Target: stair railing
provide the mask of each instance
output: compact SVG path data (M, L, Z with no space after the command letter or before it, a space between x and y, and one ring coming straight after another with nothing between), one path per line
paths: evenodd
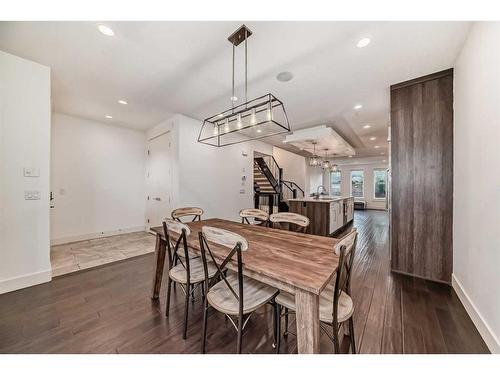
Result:
M281 190L282 194L281 199L284 201L288 201L288 200L293 198L294 199L304 197L304 190L294 182L291 181L281 180L282 185L282 189Z
M275 191L279 194L281 193L281 183L283 170L279 167L275 160L273 156L265 156L261 157L254 158L254 160L257 165L266 178L267 178Z

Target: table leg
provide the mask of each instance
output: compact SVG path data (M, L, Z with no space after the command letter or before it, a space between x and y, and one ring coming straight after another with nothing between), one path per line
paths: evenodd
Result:
M297 330L297 334L298 354L312 354L319 353L320 345L319 297L319 296L309 292L297 290L295 295Z
M158 233L156 237L155 256L154 255L155 263L155 269L153 277L152 286L151 299L158 299L162 281L166 251L166 243Z

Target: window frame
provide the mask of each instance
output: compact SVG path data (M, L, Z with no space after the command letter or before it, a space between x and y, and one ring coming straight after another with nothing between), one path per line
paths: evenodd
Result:
M350 170L350 178L349 182L350 188L350 196L351 196L358 199L364 199L365 197L365 182L364 169L352 169L354 170ZM353 186L352 182L353 172L361 172L362 174L362 196L355 197L353 194Z
M374 168L373 171L373 200L381 201L382 200L386 200L387 198L387 181L388 183L387 169L385 168ZM385 176L385 196L382 198L377 197L375 196L376 192L376 180L375 175L376 171L383 171Z
M332 174L335 173L339 173L340 175L340 181L338 185L339 185L339 193L338 197L341 197L342 195L342 171L340 170L336 171L330 171L330 187L329 185L330 191L330 195L337 197L336 195L333 195L332 188Z

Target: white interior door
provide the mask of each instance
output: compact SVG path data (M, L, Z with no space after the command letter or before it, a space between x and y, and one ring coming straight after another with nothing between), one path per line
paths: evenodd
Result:
M170 204L171 198L171 155L170 151L171 147L171 133L167 132L150 140L148 150L147 191L147 220L149 227L161 225L165 217L170 217L171 208Z

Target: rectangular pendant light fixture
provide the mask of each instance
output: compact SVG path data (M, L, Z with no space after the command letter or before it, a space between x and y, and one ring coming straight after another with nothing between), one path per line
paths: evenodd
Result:
M232 87L232 95L231 100L235 98L234 91L234 77L235 47L245 41L245 103L235 106L233 100L231 108L205 119L198 137L198 142L208 144L217 147L221 147L233 144L244 142L290 132L290 128L287 115L282 101L278 99L270 93L249 101L247 98L247 43L248 37L253 33L244 25L234 32L228 39L233 46L233 64Z

